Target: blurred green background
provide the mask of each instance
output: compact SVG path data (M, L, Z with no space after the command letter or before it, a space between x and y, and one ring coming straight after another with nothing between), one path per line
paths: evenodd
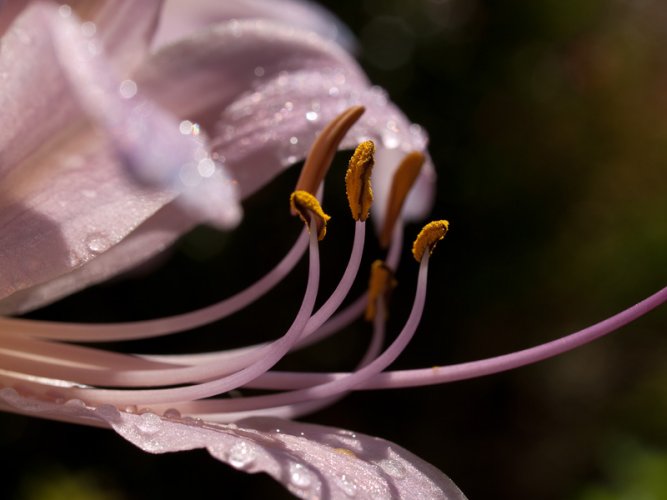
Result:
M430 150L439 174L439 191L433 217L450 219L453 228L433 260L426 314L417 336L396 367L424 367L477 359L534 345L594 323L651 294L667 282L667 4L658 0L503 1L481 0L439 0L334 2L322 2L339 15L360 40L360 60L374 82L386 88L394 101L432 136ZM667 309L662 308L610 337L553 360L500 375L437 387L355 394L307 420L380 436L404 446L450 475L471 499L667 499ZM187 497L280 498L289 496L272 480L236 472L198 452L151 457L109 432L0 414L0 441L5 459L0 497L16 499L122 499ZM203 228L183 239L159 269L94 288L36 314L40 317L97 321L138 318L183 311L226 296L261 275L290 244L299 229L283 210L296 173L292 170L247 203L247 221L237 232L223 236ZM267 316L275 316L277 328L288 323L303 284L303 270L251 310L216 325L154 344L127 344L128 350L189 350L243 344L264 337ZM297 354L280 366L310 370L350 368L362 353L368 336L367 325L358 323L334 341ZM342 270L352 231L339 198L343 188L329 183L327 198L335 219L322 251L327 269L323 287L330 290ZM396 334L409 310L417 268L406 252L399 272L389 331ZM283 231L260 243L255 233L269 223ZM342 177L346 155L339 155L334 174ZM408 241L419 228L408 227Z

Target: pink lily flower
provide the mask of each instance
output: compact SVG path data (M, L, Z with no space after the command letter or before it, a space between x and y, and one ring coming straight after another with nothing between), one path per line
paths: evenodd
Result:
M384 351L385 295L392 286L391 272L398 264L404 221L422 217L430 210L435 172L424 152L427 138L369 81L335 38L341 32L299 3L301 27L286 26L271 2L256 0L220 6L218 24L209 24L208 2L199 10L180 11L178 3L169 6L157 31L161 2L94 3L66 6L35 2L24 9L0 9L3 50L0 54L0 75L6 75L1 109L16 127L0 130L3 241L0 307L5 314L30 310L136 265L160 251L201 220L226 230L241 221L240 202L310 151L291 206L308 226L282 261L260 281L220 303L193 312L156 320L104 325L70 324L0 318L0 410L112 429L145 451L156 453L204 448L214 457L244 471L268 473L302 498L465 498L449 477L395 444L368 436L289 420L320 409L350 391L435 384L496 373L562 353L615 330L667 300L667 288L623 312L589 328L541 346L490 359L437 368L386 371L415 334L424 307L430 254L449 228L446 220L428 224L415 242L413 253L420 263L413 309L398 337ZM148 338L180 332L224 318L261 297L289 273L307 250L309 273L301 305L289 329L277 340L234 350L186 355L128 355L75 344ZM358 145L345 181L356 229L349 262L334 292L315 310L320 270L318 240L324 236L327 217L316 198L334 151ZM356 371L335 373L280 372L271 368L290 351L329 336L365 310L373 323L373 340ZM360 269L370 202L387 258L374 271L370 293L340 310ZM267 389L271 394L228 399L214 397L239 388ZM303 26L323 27L320 35Z

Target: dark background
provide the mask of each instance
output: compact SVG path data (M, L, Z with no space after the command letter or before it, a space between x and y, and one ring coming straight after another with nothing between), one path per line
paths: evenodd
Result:
M394 101L431 134L431 152L439 174L439 191L433 217L450 219L453 228L433 258L428 301L421 329L395 367L425 367L482 358L534 345L592 324L651 294L666 284L667 224L667 5L657 0L504 1L444 0L333 2L327 3L361 40L360 60L374 82L386 88ZM358 393L307 420L380 436L402 445L449 474L471 498L667 499L667 414L666 311L665 307L609 337L553 360L507 373L438 387ZM222 498L288 497L282 488L266 477L241 474L199 452L152 456L139 451L112 433L9 415L0 415L0 443L4 458L0 497L22 499L114 499L203 497L212 492ZM89 290L35 314L44 318L98 321L153 317L191 309L224 297L263 274L288 247L299 229L283 209L297 173L294 169L247 202L247 219L238 231L223 236L203 227L183 239L159 267ZM303 286L304 266L269 298L222 323L154 343L126 344L126 350L193 350L244 344L263 338L268 318L275 318L276 328L288 323ZM331 341L288 358L280 367L313 370L350 368L363 351L368 327L360 322ZM328 184L328 207L335 219L321 250L325 264L324 290L330 290L344 266L352 228L346 217L341 185ZM389 329L395 335L408 313L417 270L405 249ZM341 154L332 175L342 178L346 155ZM419 228L408 226L408 242Z

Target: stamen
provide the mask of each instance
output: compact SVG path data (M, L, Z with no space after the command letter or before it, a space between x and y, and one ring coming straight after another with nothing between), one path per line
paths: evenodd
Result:
M394 174L386 207L385 216L379 239L382 248L387 248L390 243L396 222L401 212L405 200L420 172L425 160L425 156L421 152L413 151L405 156Z
M397 284L392 269L387 266L382 260L377 260L373 262L371 269L371 276L369 282L368 301L365 313L365 319L370 322L375 318L377 310L378 302L383 300L386 305L388 302L388 297L390 293Z
M331 217L323 211L317 198L307 191L301 190L293 192L290 198L290 204L293 214L298 215L309 228L311 216L314 216L317 224L318 236L318 240L322 240L326 234L326 224Z
M371 175L374 164L374 158L375 146L372 141L365 141L358 146L350 160L345 178L346 191L353 218L357 221L365 221L368 217L373 198L373 193L371 187Z
M413 244L412 253L417 262L421 262L425 252L427 249L430 255L432 253L438 241L442 240L448 231L449 225L448 221L444 220L440 220L431 222L425 226L418 235Z
M314 194L322 182L344 136L366 110L361 106L354 106L349 108L334 119L322 130L315 140L307 156L299 178L294 191L305 191ZM297 214L293 210L293 215Z

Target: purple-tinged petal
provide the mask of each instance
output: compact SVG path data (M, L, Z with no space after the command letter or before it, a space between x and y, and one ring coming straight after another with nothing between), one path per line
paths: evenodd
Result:
M186 179L195 186L184 185L183 174L198 167L202 161L210 168L203 138L181 135L176 120L149 102L123 98L101 55L84 55L91 47L72 18L61 16L57 7L50 4L33 4L22 13L2 40L4 49L0 52L0 72L4 80L0 103L4 120L13 126L0 129L0 228L0 257L4 266L0 278L0 299L29 287L40 292L32 299L24 292L11 303L37 305L104 277L100 271L82 272L76 275L86 279L77 285L72 278L64 278L68 285L37 288L91 261L118 243L182 191L181 198L192 206L199 217L216 221L222 225L237 222L239 214L233 186L215 165L204 172L212 177L191 175ZM163 242L157 247L136 252L135 263L162 249ZM125 268L130 265L131 254L114 253ZM108 259L103 266L107 276L114 263ZM143 180L142 186L128 175L128 166L134 176ZM90 120L98 126L91 129Z
M369 86L344 68L323 67L319 69L295 71L281 74L256 86L253 90L245 93L226 109L221 116L213 148L226 162L240 185L242 196L247 196L271 180L276 173L304 157L322 126L350 106L362 104L367 110L341 143L342 148L352 149L365 140L372 139L376 144L375 166L373 172L373 188L376 198L372 211L375 221L381 225L392 176L404 155L413 150L424 151L428 139L420 127L411 124L380 88ZM431 161L426 162L417 184L419 191L413 193L406 203L406 217L423 218L431 208L435 186L435 174Z
M232 172L238 183L242 197L254 192L289 165L304 157L318 131L345 108L354 105L364 105L368 110L345 140L344 147L354 147L358 141L371 138L376 140L379 152L374 175L389 178L402 154L412 150L425 151L427 135L417 126L410 123L379 88L371 86L353 58L338 46L312 33L291 29L268 21L237 21L215 26L194 37L163 49L148 61L136 75L137 82L161 105L175 114L200 123L211 130L217 122L213 135L213 149ZM419 181L420 195L410 197L409 216L422 217L430 207L434 190L435 174L430 160L425 166ZM378 199L383 200L388 182L378 182ZM385 205L375 204L373 215L381 221ZM383 155L381 149L397 151L393 156ZM167 84L178 80L179 86Z
M167 0L164 6L159 27L154 40L154 47L158 48L188 37L197 31L216 23L232 20L262 19L270 20L301 29L315 32L324 38L331 40L348 49L353 49L355 45L354 38L346 26L331 13L317 4L302 0L282 0L278 2L274 0Z
M205 137L182 133L177 119L139 95L136 83L131 80L120 81L100 54L90 50L89 42L82 35L76 22L69 19L59 20L54 10L44 8L37 16L45 28L50 31L56 55L68 81L85 112L106 133L107 138L129 174L137 180L150 186L177 192L187 208L192 210L195 216L221 227L230 227L238 223L240 215L235 185L228 177L223 167L209 157Z
M102 44L106 53L117 69L126 72L136 67L145 57L153 38L158 22L163 1L159 0L124 1L119 2L114 0L70 0L67 4L60 7L58 12L64 17L69 17L72 11L81 19L85 21L80 27L83 37L90 37L94 35Z
M399 499L465 499L464 495L447 476L435 468L399 446L381 439L337 429L270 418L257 417L240 421L235 424L220 424L172 416L164 418L153 413L133 414L119 411L109 404L94 409L77 400L59 404L39 401L20 396L15 389L0 389L0 409L58 420L111 427L122 436L143 450L152 453L162 453L203 448L216 458L248 473L266 472L286 486L292 493L301 498L356 499L394 498Z
M73 249L68 250L68 259L81 260L84 264L54 278L17 291L0 301L0 314L15 314L27 312L59 299L86 287L100 282L124 272L149 259L157 253L162 252L180 236L192 228L194 224L193 220L182 212L175 204L171 203L163 207L117 244L110 247L107 251L89 258L85 252L77 254ZM32 245L28 250L21 245L9 260L2 254L3 262L8 262L7 268L20 269L20 262L24 262L26 255L38 256L53 240L49 239L35 249ZM103 240L92 239L87 241L89 245L101 245ZM5 275L0 280L0 286L6 286ZM50 247L51 257L55 248ZM10 279L14 276L9 272Z

